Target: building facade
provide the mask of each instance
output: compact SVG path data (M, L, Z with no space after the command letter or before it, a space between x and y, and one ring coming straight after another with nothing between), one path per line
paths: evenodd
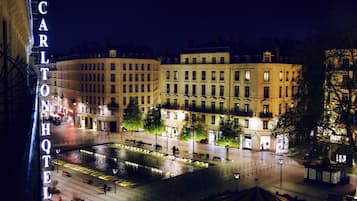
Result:
M29 147L32 124L32 110L34 106L34 96L32 93L36 86L29 84L36 81L35 72L30 70L30 56L32 47L34 42L32 24L33 22L30 1L24 0L0 0L0 100L0 137L3 142L0 151L7 154L2 155L2 159L8 165L2 165L0 169L3 178L0 183L4 188L2 191L4 197L8 197L14 200L39 200L40 196L40 187L37 181L39 177L38 169L29 162L36 160L33 156L29 157L29 152L38 150L34 150ZM30 71L34 73L32 78L30 81ZM26 173L31 174L31 178L26 177Z
M229 117L232 120L235 127L241 126L243 130L240 141L242 148L257 150L277 150L277 144L271 135L279 116L295 107L294 96L297 92L297 86L301 71L301 65L282 63L274 63L271 58L272 56L270 52L263 52L260 63L237 63L231 62L231 56L229 52L214 52L204 53L196 53L180 54L180 64L161 64L160 69L160 103L163 107L163 116L167 129L167 134L172 137L177 137L180 133L187 120L187 116L196 115L203 118L208 130L208 143L213 143L220 138L219 126L221 122L225 120Z
M131 99L138 104L144 114L158 102L159 72L159 61L154 59L122 58L117 57L116 51L112 50L108 57L102 57L75 59L59 61L54 64L52 72L53 78L51 81L54 87L52 101L54 106L52 113L65 118L79 127L102 131L119 132L124 110Z

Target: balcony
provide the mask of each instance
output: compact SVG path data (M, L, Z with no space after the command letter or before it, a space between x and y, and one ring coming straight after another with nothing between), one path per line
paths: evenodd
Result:
M166 104L168 103L161 105L162 108L167 109L173 109L176 110L184 108L183 107L177 104Z
M253 116L253 112L251 110L247 111L236 110L232 110L231 113L231 114L239 116L251 117Z
M260 118L272 118L273 116L274 115L270 112L260 112L259 115Z

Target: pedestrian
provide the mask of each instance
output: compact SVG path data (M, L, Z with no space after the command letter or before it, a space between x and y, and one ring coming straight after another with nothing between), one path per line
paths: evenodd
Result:
M174 156L175 156L176 148L176 146L173 146L172 151Z
M107 185L105 183L103 186L103 191L105 195L107 190Z

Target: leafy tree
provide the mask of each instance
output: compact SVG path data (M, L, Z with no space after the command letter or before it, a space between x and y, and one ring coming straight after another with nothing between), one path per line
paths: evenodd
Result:
M150 109L144 121L144 127L145 131L151 134L155 135L155 149L157 149L157 135L165 131L165 127L161 119L161 109L159 106L158 108L154 108Z
M220 130L222 134L221 139L220 138L217 142L217 144L222 146L228 145L231 147L238 146L239 148L239 136L242 132L241 126L238 124L239 125L234 125L234 124L229 116L226 120L221 122L219 130Z
M130 131L134 131L139 129L142 128L142 114L138 106L134 101L133 99L130 99L130 101L127 107L124 111L123 119L122 124L126 129Z
M188 141L193 139L193 135L194 135L194 139L195 141L199 141L207 139L207 131L206 126L203 119L199 118L198 118L194 116L191 122L187 121L183 128L180 136L180 140Z

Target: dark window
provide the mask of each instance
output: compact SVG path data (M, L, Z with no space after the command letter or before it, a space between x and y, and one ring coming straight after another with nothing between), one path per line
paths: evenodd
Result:
M212 57L212 64L216 64L216 57Z
M213 84L211 90L211 94L214 98L216 95L216 86L214 85Z
M197 59L195 58L193 58L192 61L193 64L196 64L197 63Z
M268 129L268 121L267 120L263 120L263 129L266 129L264 130Z
M166 93L169 94L170 92L170 84L166 84Z
M111 63L111 68L110 66L111 70L115 70L115 63Z
M201 95L204 96L206 95L206 87L207 86L203 85L201 87Z
M212 80L216 80L216 72L214 71L211 72Z
M189 78L189 71L185 71L185 80L188 80Z
M239 86L235 86L234 89L234 95L235 97L239 97Z
M177 94L178 92L178 85L176 84L174 84L174 94Z
M235 76L234 80L235 78L235 81L239 81L240 72L239 71L235 71L234 76Z
M185 95L188 95L189 91L189 85L187 84L185 84Z
M264 87L264 98L269 98L269 87Z
M224 71L220 71L220 80L223 81L224 79Z
M122 65L124 72L126 69L126 64L124 62Z
M202 71L201 74L201 78L202 80L206 80L206 71Z
M111 85L111 93L115 93L115 85Z
M223 97L224 95L224 86L220 86L220 96Z
M246 86L245 89L245 97L250 97L250 87Z
M220 63L223 64L224 64L224 57L220 57Z
M111 82L115 82L115 74L111 74ZM94 77L95 79L95 76Z
M206 58L204 57L202 57L202 64L206 64Z
M195 96L196 96L196 85L192 85L192 95Z
M123 80L125 83L126 79L126 74L123 74Z
M196 71L192 71L192 80L196 80Z

